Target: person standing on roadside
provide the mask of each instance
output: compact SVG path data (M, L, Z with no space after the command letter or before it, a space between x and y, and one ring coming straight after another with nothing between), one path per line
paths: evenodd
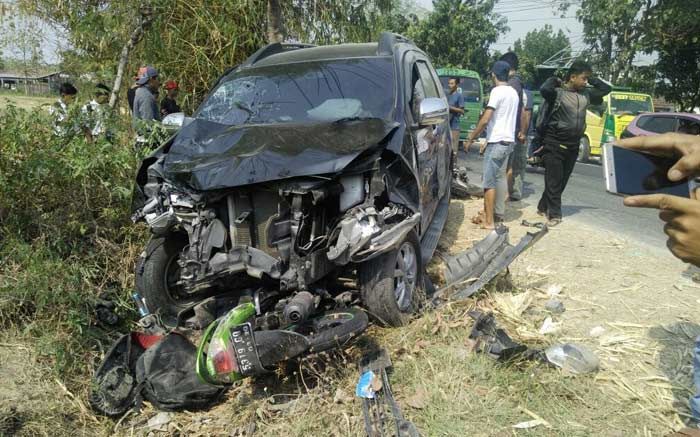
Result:
M511 201L518 201L522 199L524 182L525 171L527 164L527 131L530 123L533 105L532 95L530 91L525 89L521 78L517 72L519 64L519 60L516 54L512 52L507 52L499 59L508 63L510 67L508 84L514 88L519 97L518 114L516 121L516 139L513 153L510 155L507 173L509 197Z
M465 146L466 150L486 127L487 135L486 143L481 148L480 153L484 156L483 165L484 209L480 214L472 219L473 223L480 224L486 229L493 229L496 222L503 221L505 213L505 198L507 191L506 171L509 157L513 150L515 138L515 130L519 99L517 93L507 82L510 65L503 61L496 61L491 70L491 76L494 86L492 90L485 110L476 127L470 134Z
M464 98L460 88L459 87L459 79L455 77L448 78L448 87L449 93L447 97L449 107L450 117L449 121L450 125L453 152L456 154L459 150L460 122L461 116L465 113L464 106Z
M545 187L537 208L540 215L548 217L548 226L557 226L562 221L561 198L576 163L580 142L586 128L586 111L589 104L596 105L602 104L603 97L612 91L612 86L597 78L591 78L592 67L584 61L575 61L569 69L563 82L557 77L548 78L540 89L542 97L546 100L551 112L547 124L544 128L542 158L545 169Z
M59 87L60 98L49 108L49 112L53 118L53 129L56 136L67 136L71 130L68 125L68 116L69 108L74 102L77 95L78 91L70 82L64 82Z
M164 117L170 114L182 112L176 100L179 92L179 88L177 82L170 80L165 83L164 87L166 90L166 96L162 99L160 109L161 107L161 116Z
M139 86L137 82L140 78L146 71L146 67L142 65L137 72L136 76L133 78L134 82L131 87L127 91L127 98L129 110L133 115L133 105L136 91Z
M81 114L83 118L83 130L88 141L92 143L100 136L104 135L108 140L111 139L111 135L108 131L107 120L108 109L107 104L111 90L105 84L98 84L96 87L94 98L89 102L84 105L81 109Z
M153 66L148 66L143 74L136 83L140 86L136 90L133 106L133 125L137 135L137 144L144 145L149 141L148 138L152 132L153 124L161 120L158 105L156 98L156 93L160 85L158 77L158 72Z

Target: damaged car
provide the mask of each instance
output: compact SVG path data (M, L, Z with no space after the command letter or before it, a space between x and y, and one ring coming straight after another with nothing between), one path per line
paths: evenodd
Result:
M384 33L376 43L317 46L277 43L266 46L220 78L191 119L186 118L176 134L143 160L137 175L133 220L147 223L153 235L136 265L136 288L152 313L158 314L167 326L180 324L183 312L213 297L230 299L233 306L247 301L254 305L257 329L273 329L301 323L325 311L358 303L378 322L390 326L404 325L424 302L424 267L432 256L447 218L453 162L450 144L447 102L437 75L426 54L401 35Z

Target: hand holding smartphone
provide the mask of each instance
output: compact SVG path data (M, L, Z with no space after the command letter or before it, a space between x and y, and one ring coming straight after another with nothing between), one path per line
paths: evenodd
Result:
M606 189L610 193L625 195L636 195L662 193L689 198L691 191L693 194L697 183L692 179L685 178L675 181L668 180L668 171L678 162L678 158L664 156L660 156L628 149L611 144L603 144L603 161Z

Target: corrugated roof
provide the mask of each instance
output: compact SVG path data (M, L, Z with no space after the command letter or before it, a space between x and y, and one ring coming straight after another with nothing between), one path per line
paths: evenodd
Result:
M46 78L50 76L57 75L61 73L61 71L39 72L31 72L26 75L22 72L10 71L0 71L0 78L5 79L25 79L36 80Z

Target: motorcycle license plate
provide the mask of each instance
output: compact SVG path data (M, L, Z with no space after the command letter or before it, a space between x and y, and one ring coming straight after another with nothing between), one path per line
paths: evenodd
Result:
M245 323L231 328L231 341L240 371L244 376L249 376L264 373L266 372L259 358L253 330L250 323Z

